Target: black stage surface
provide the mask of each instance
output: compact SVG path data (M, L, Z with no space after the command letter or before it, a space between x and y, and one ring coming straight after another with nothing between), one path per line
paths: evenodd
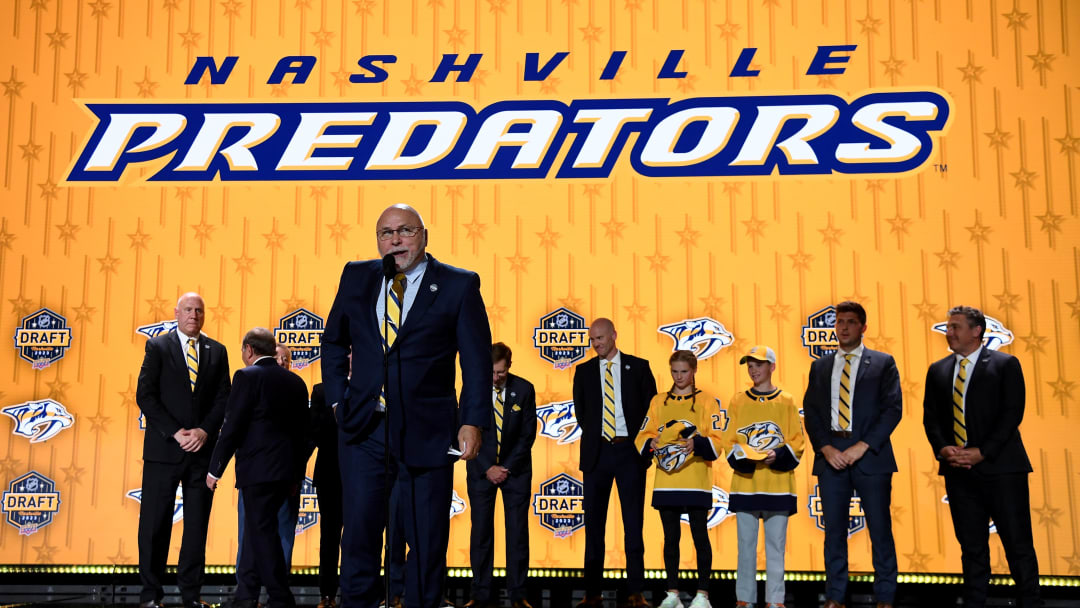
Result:
M0 607L57 605L74 606L134 606L138 604L139 580L136 571L131 567L115 568L110 566L44 567L0 566ZM902 574L896 606L908 608L934 608L955 606L961 589L956 575ZM581 597L583 590L581 572L574 570L540 571L530 578L530 601L535 608L571 608ZM823 605L821 573L788 572L787 608L815 608ZM1043 577L1043 590L1047 608L1080 607L1080 577ZM216 605L229 605L235 582L231 567L210 567L203 591L203 600ZM299 605L316 605L319 600L316 574L311 568L293 572L291 585ZM716 571L710 592L713 608L729 608L734 605L734 572ZM874 608L871 577L855 575L850 587L849 608ZM470 574L467 569L451 569L448 577L449 599L459 606L468 601ZM991 599L986 606L1013 606L1011 579L995 576ZM663 573L650 570L646 596L655 606L663 596ZM179 601L175 585L175 570L171 568L166 580L166 604L177 605ZM692 597L687 593L693 585L690 572L685 572L684 603L688 604ZM759 582L759 597L763 606L763 582ZM615 596L613 591L607 605L613 608ZM496 577L496 589L502 589L503 581ZM509 607L509 602L504 596L500 606ZM618 576L618 572L609 572L606 576Z

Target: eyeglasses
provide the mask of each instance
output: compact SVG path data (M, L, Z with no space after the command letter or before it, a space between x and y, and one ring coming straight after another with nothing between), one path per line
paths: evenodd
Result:
M376 233L378 240L383 241L390 240L395 233L404 238L410 238L415 236L424 228L413 226L402 226L396 229L384 228L376 231Z

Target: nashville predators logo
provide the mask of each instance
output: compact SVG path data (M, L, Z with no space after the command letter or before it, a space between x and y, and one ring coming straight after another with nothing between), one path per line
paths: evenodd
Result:
M675 472L684 466L690 457L684 450L684 445L679 439L688 440L697 434L697 427L690 422L685 420L673 420L659 427L657 441L660 446L655 453L658 467L667 472Z
M31 443L43 442L53 437L65 429L72 426L75 418L59 402L49 399L36 401L30 401L7 407L0 411L12 418L15 422L14 434L28 438Z
M780 428L777 424L771 421L763 421L754 423L738 429L736 432L744 438L747 446L758 452L764 453L779 447L784 444L784 437Z
M539 431L540 435L557 441L560 446L578 441L581 437L582 433L576 418L573 400L569 401L554 402L538 407L536 413L541 425Z
M709 317L685 320L659 327L657 331L671 337L674 341L673 352L679 350L691 350L699 360L709 358L734 342L734 335L725 328L723 324Z
M464 499L454 490L453 490L451 503L449 511L449 517L452 518L465 512L467 508L467 505Z
M729 504L729 495L725 490L716 486L712 486L712 506L707 517L707 528L710 529L720 524L732 513L728 510ZM685 513L680 516L682 523L689 525L689 515Z
M986 325L983 337L985 346L991 350L997 350L1014 342L1014 334L998 320L992 317L985 316ZM947 322L943 322L932 325L932 330L942 334L946 333Z
M155 323L139 326L135 332L148 338L153 338L157 336L171 331L176 328L177 324L176 320L168 320Z

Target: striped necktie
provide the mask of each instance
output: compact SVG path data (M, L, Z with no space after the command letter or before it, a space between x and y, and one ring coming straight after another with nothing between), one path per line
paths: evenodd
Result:
M966 367L970 363L965 357L959 360L960 366L955 380L952 394L953 410L953 426L955 442L959 446L963 446L967 444L966 420L964 410L964 394L967 377Z
M496 456L498 461L498 456L501 445L501 441L503 426L504 407L503 392L500 388L494 388L494 409L495 417L496 439Z
M190 380L191 389L194 390L196 384L198 373L198 358L195 338L188 338L185 358Z
M405 275L399 272L388 287L388 296L386 300L386 313L388 321L383 324L383 329L384 349L389 350L393 345L397 336L401 318L404 289Z
M851 410L851 361L854 356L853 354L844 354L845 361L840 382L838 406L838 424L843 432L851 430L851 421L852 417Z
M605 366L603 400L603 417L602 434L604 438L610 441L615 438L616 434L615 399L614 379L612 370L613 362L608 361Z

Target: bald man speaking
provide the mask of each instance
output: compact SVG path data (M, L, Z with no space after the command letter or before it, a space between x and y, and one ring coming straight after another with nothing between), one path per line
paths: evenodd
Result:
M408 550L405 603L408 607L436 608L443 597L454 461L474 459L490 416L491 336L477 273L442 264L426 252L428 232L417 210L401 204L388 207L377 220L375 234L380 259L346 263L323 337L323 376L326 402L334 406L338 425L344 512L341 577L342 603L344 607L376 608L382 591L379 574L386 497L392 488L384 473L384 457L388 449L401 507L392 516L402 518ZM461 361L462 387L459 401L455 386L457 357ZM388 382L383 393L384 354L388 363Z

